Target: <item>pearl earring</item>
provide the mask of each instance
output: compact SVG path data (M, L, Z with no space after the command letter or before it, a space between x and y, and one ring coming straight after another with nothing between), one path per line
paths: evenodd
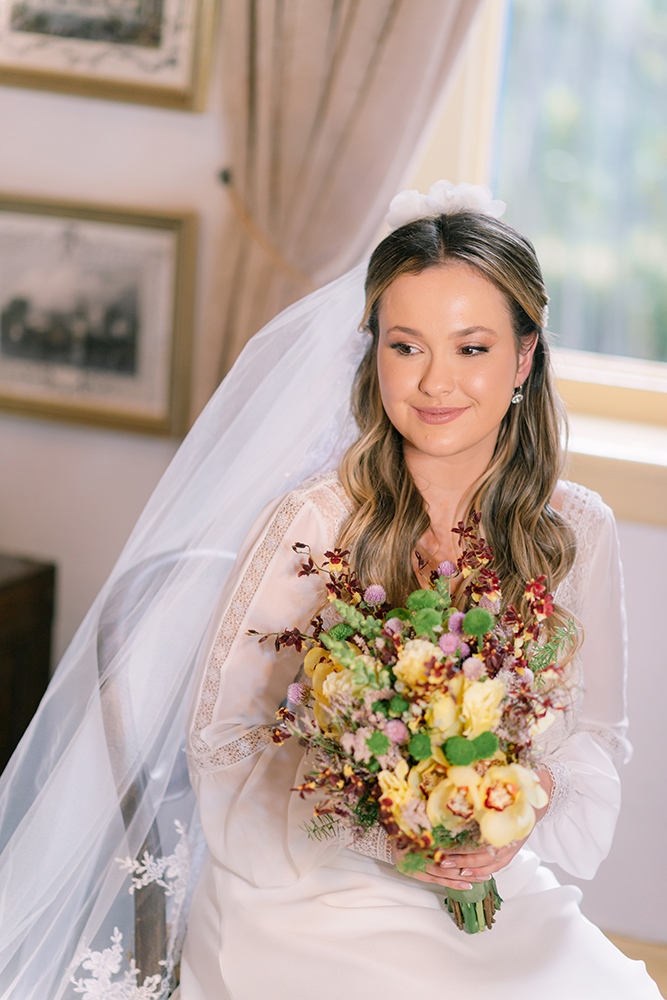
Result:
M522 390L523 386L518 386L520 387L515 387L514 393L511 399L511 404L517 404L519 403L524 399Z

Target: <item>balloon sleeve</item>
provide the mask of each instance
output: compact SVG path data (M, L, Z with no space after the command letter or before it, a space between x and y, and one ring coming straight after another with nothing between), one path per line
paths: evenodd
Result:
M620 782L616 768L629 759L631 748L625 737L627 722L625 711L626 635L622 574L615 523L611 511L593 494L587 494L598 501L593 507L596 517L583 517L578 536L577 564L581 567L579 586L581 600L577 610L584 637L580 653L583 672L583 698L573 731L558 747L550 748L543 762L555 780L549 809L530 837L530 845L543 860L556 863L571 874L583 878L592 878L601 862L609 852L620 807Z
M201 688L191 720L188 750L192 783L198 798L200 814L209 849L217 861L257 886L286 885L337 851L337 842L311 840L302 827L313 814L313 801L290 791L300 782L304 769L304 752L294 736L278 746L270 739L277 709L299 669L305 653L290 646L276 651L272 638L262 643L246 632L272 633L297 628L305 632L312 618L327 604L327 592L320 576L297 576L305 557L294 552L292 546L298 542L310 545L315 560L321 565L326 551L333 546L338 522L345 511L332 489L321 487L311 491L291 493L283 502L264 511L246 539L218 610L209 639Z

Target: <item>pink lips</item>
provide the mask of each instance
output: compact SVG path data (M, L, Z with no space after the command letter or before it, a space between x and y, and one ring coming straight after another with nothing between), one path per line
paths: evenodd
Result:
M442 424L447 423L455 419L469 407L462 407L456 408L452 407L430 408L426 409L422 408L413 407L417 415L422 422L429 424Z

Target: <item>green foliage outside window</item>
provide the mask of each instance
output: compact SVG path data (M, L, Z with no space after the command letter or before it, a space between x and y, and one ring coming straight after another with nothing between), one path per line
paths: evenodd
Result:
M510 11L505 78L499 111L495 193L509 204L504 218L535 241L551 299L549 324L559 346L667 362L667 0L513 0Z

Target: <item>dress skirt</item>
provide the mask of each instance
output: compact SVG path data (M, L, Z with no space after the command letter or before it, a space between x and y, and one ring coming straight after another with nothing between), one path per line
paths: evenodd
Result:
M660 994L641 962L629 960L579 911L580 889L562 885L531 850L524 848L496 878L503 904L492 929L472 936L458 930L442 904L443 892L437 886L404 876L389 866L346 850L291 886L259 889L209 858L196 889L182 962L181 1000L404 1000L416 996L437 1000L564 1000L659 1000Z

